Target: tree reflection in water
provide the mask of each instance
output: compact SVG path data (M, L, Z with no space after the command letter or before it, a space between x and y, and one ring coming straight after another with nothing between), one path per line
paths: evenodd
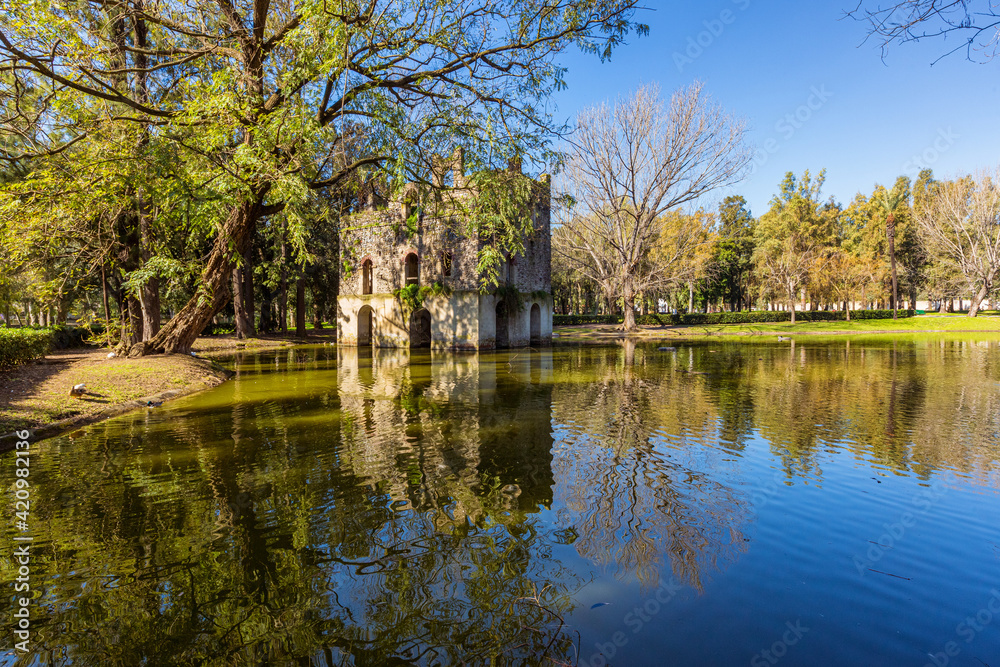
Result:
M667 560L675 578L701 591L704 572L718 567L720 559L731 559L745 547L741 527L748 519L747 499L708 475L678 462L657 432L663 410L685 410L683 378L671 377L670 368L646 363L644 350L637 354L634 341L623 341L621 356L594 358L589 350L581 349L575 367L591 369L593 381L561 385L553 397L556 422L569 425L571 434L557 450L555 466L560 492L560 522L575 535L576 551L596 563L611 567L619 578L635 576L647 590L659 586L662 561ZM692 427L705 426L705 417L694 410L684 418Z
M571 612L595 565L650 588L669 573L696 589L742 552L754 511L740 464L752 445L764 449L780 464L788 484L823 483L825 462L842 450L854 459L928 479L944 468L988 476L1000 458L1000 372L995 341L956 340L894 345L842 343L788 346L712 343L661 352L653 345L469 355L304 348L236 358L239 379L210 392L35 445L32 462L33 580L41 593L32 622L37 663L97 665L172 664L409 664L574 662L576 635L558 619ZM13 478L12 458L2 458L0 474ZM0 613L13 619L12 597L5 596ZM0 585L10 586L14 571L5 567Z

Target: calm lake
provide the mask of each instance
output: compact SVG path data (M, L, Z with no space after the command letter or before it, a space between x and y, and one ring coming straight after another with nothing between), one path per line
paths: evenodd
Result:
M32 587L41 593L32 610L32 653L16 665L368 665L536 664L623 665L1000 665L1000 342L981 336L797 340L794 344L750 338L457 355L308 346L223 360L239 374L219 388L31 446ZM3 554L3 651L12 646L16 568L8 545ZM5 489L5 545L14 544L13 456L1 456Z

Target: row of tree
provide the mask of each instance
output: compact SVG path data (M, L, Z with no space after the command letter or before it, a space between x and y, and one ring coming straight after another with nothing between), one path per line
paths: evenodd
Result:
M742 196L728 196L715 211L681 212L684 205L739 180L749 165L742 122L715 107L697 85L675 93L668 104L661 101L655 87L646 87L611 106L596 107L581 116L567 168L560 223L553 232L553 287L557 313L622 312L626 329L635 328L635 313L658 308L748 310L756 308L788 309L794 322L796 309L853 309L860 307L914 308L919 296L925 296L946 311L954 300L970 299L969 315L976 316L984 300L994 295L1000 266L1000 177L995 171L938 182L927 169L914 181L901 176L889 188L878 184L870 195L858 194L848 207L821 196L826 174L786 175L767 212L755 219Z

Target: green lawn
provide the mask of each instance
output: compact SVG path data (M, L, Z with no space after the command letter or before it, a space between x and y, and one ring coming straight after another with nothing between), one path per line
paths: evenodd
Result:
M973 319L963 314L944 314L930 313L910 318L821 322L774 323L703 325L668 327L643 327L636 336L643 337L681 336L686 337L729 335L860 334L898 333L913 334L924 332L1000 332L1000 311L988 311ZM581 325L577 326L555 326L554 330L559 340L588 340L621 337L620 325Z
M992 311L973 318L960 314L932 314L920 315L910 318L891 319L814 322L798 322L794 324L789 322L749 324L692 326L683 328L686 332L723 333L733 334L746 333L776 332L781 334L843 332L855 333L900 331L905 332L938 331L1000 331L1000 313Z

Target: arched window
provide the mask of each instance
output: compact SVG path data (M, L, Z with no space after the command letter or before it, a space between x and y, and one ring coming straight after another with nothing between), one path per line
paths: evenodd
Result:
M373 293L373 265L371 259L366 259L362 265L362 295L369 295Z
M404 276L405 280L404 281L405 285L414 285L419 284L419 271L418 258L415 253L409 253L405 259Z

